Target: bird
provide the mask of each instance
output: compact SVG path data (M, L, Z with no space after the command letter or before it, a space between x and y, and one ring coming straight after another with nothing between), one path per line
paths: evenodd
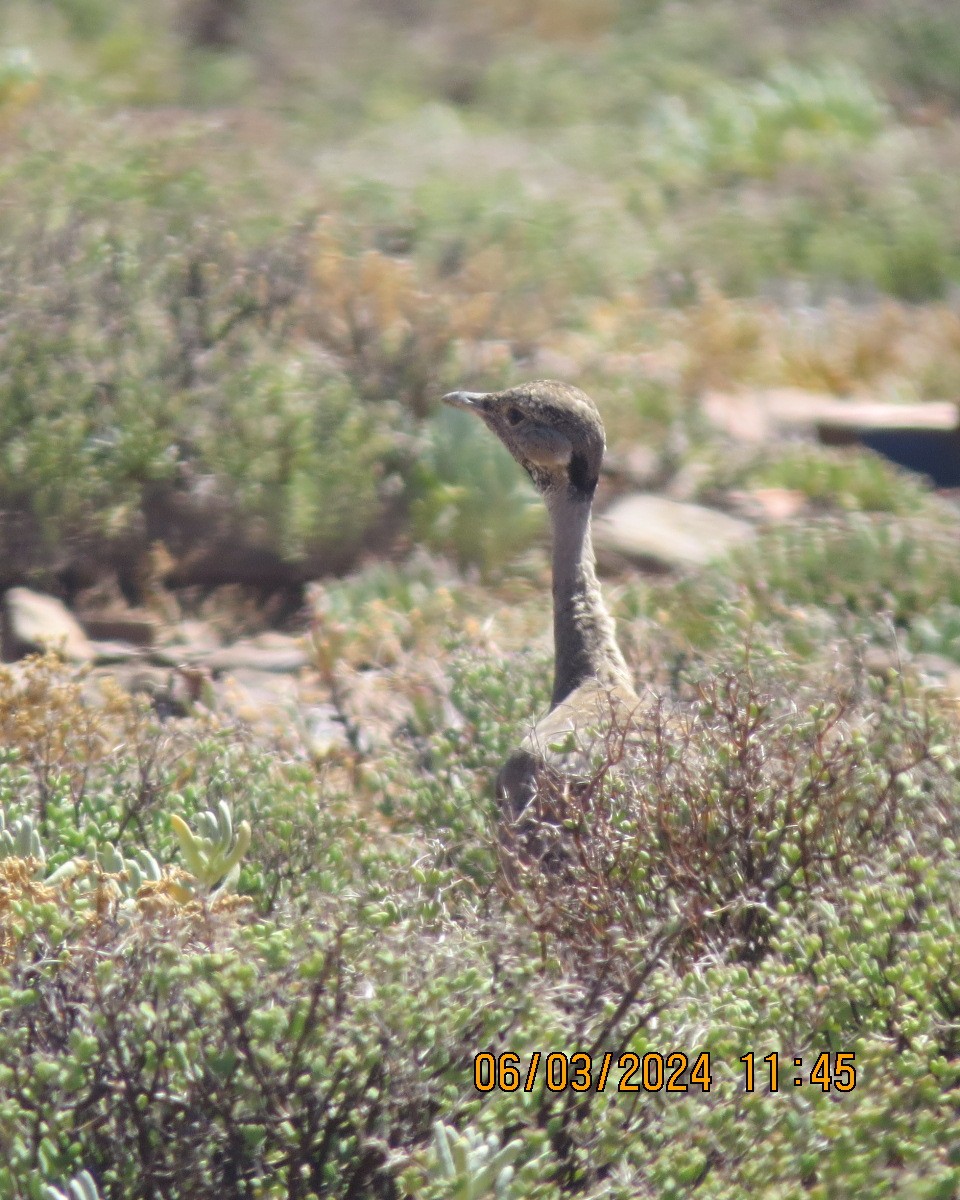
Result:
M605 447L605 430L595 402L579 388L560 381L538 380L493 393L455 391L443 396L444 403L478 416L527 473L546 505L551 523L554 678L549 710L533 727L499 772L495 790L509 820L518 821L546 775L568 778L589 770L590 759L612 727L622 732L640 705L597 579L591 536L591 512Z

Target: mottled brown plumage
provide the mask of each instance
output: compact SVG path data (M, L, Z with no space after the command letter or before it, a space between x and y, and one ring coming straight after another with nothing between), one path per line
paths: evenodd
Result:
M593 748L613 723L624 728L639 703L615 637L614 624L604 604L596 574L590 532L591 509L605 446L604 428L595 404L585 393L570 385L553 381L537 381L497 393L455 392L443 397L448 404L475 413L495 433L530 476L547 505L552 527L553 596L555 669L550 711L537 723L499 773L497 791L516 817L534 795L538 774L547 767L562 774L578 774L586 768Z

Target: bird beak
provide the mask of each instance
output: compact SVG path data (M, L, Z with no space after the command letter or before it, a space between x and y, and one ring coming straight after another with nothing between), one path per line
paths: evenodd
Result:
M454 407L475 412L481 411L484 406L483 403L487 398L489 394L485 393L476 393L461 391L456 391L447 394L442 397L443 402Z

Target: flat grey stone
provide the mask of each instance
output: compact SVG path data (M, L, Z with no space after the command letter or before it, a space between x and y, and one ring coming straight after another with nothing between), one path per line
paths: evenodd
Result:
M209 622L203 620L187 618L165 627L159 639L160 645L172 653L177 652L183 653L186 646L192 654L208 653L220 648L223 644L223 639Z
M916 664L920 671L923 682L928 686L939 691L954 701L960 701L960 663L941 655L930 653L922 653L916 656Z
M124 641L112 641L96 640L91 642L95 663L104 665L143 661L144 653L141 647Z
M350 748L347 732L333 705L321 699L314 684L290 675L240 667L214 681L213 688L219 712L243 721L259 736L274 739L278 738L314 757L324 757Z
M593 538L598 550L612 552L640 563L672 567L701 566L723 554L732 547L755 536L754 528L750 523L709 508L649 494L632 494L621 499L595 520Z
M289 674L296 673L310 665L310 659L304 646L302 639L275 634L268 637L241 640L204 655L200 659L206 667L214 673L244 670L278 674Z
M782 432L801 432L846 431L853 433L869 430L887 430L952 432L960 429L960 405L953 401L927 401L908 403L895 403L863 399L842 399L832 395L791 387L780 387L736 392L708 392L703 399L703 409L709 420L733 438L748 442L762 442Z
M78 622L63 603L55 597L33 591L24 587L14 587L6 591L3 598L3 650L5 659L13 660L32 653L55 652L68 661L76 663L87 663L93 660L95 650Z
M216 675L246 670L278 674L295 674L312 664L302 638L275 632L268 632L252 638L240 639L228 645L215 644L207 636L196 640L178 641L171 638L163 645L152 648L148 653L150 661L162 665L174 667L187 663L203 666Z

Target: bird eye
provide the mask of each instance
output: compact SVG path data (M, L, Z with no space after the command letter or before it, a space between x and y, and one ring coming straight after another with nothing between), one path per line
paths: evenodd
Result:
M506 419L511 426L517 426L524 418L524 414L518 407L510 407L506 413Z

